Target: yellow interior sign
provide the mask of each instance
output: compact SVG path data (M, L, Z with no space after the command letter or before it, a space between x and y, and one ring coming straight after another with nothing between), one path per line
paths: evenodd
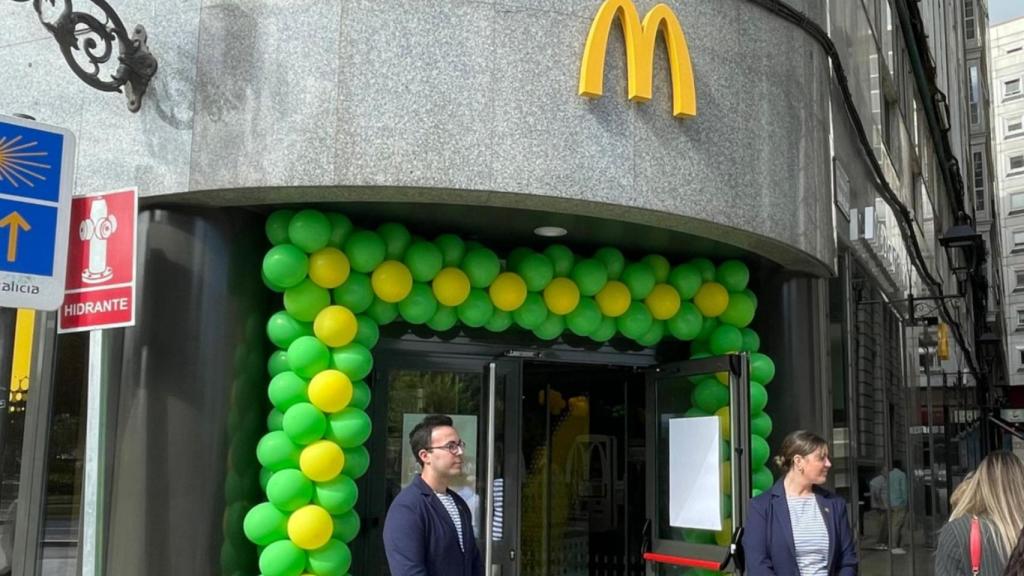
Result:
M678 20L672 10L665 4L657 4L646 14L642 23L635 5L629 0L606 0L599 9L592 23L587 39L580 72L579 95L591 98L599 98L603 92L603 78L608 39L612 24L617 16L622 27L625 44L628 92L628 98L632 101L645 102L651 98L653 79L653 54L659 32L663 34L667 50L673 94L673 116L678 117L691 117L696 115L696 99L693 72L686 40Z
M10 383L10 396L9 401L13 404L23 403L26 399L30 383L32 352L35 322L35 310L19 309L17 313Z

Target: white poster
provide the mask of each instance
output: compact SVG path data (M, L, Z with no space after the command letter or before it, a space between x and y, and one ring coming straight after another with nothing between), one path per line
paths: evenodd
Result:
M669 420L669 525L675 527L720 531L722 526L720 475L720 426L718 416L688 418L674 418Z

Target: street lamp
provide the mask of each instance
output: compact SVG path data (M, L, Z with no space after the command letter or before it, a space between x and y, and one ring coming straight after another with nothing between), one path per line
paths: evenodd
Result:
M979 251L983 250L982 237L970 224L965 222L956 224L948 229L939 239L939 243L945 251L952 270L962 285L982 260L979 256ZM967 218L961 213L962 218ZM962 254L959 258L958 253Z

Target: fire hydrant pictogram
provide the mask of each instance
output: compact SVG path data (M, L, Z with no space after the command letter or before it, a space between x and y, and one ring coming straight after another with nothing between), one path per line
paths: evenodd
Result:
M117 229L117 221L114 215L108 213L108 207L105 198L99 197L91 203L89 217L81 222L79 229L79 238L86 242L89 253L88 268L82 271L82 278L85 283L92 284L101 283L111 279L114 271L107 264L107 241Z

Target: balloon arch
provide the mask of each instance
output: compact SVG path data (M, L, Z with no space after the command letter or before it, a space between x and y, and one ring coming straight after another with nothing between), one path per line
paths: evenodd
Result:
M358 494L356 482L369 468L369 455L364 445L371 433L371 421L366 412L372 392L364 381L371 371L380 326L398 320L444 332L460 324L496 332L518 327L545 341L555 340L566 331L604 343L618 334L648 348L668 337L691 342L691 358L745 351L751 353L751 412L753 484L756 494L770 486L774 477L766 467L772 422L764 411L768 398L765 388L776 372L771 358L759 352L760 338L749 326L754 317L758 299L748 287L749 270L743 262L734 259L715 264L703 257L674 265L655 253L631 262L615 247L602 247L587 259L556 243L540 252L521 246L503 258L481 244L444 233L431 241L413 235L400 223L385 223L375 230L359 229L343 214L308 209L274 211L267 219L265 229L272 246L262 262L262 279L268 288L283 295L283 309L272 314L265 332L277 349L270 355L268 396L274 408L266 418L267 431L258 442L256 457L262 467L259 480L267 500L249 509L243 520L244 535L259 548L259 569L264 576L335 575L347 573L352 560L348 544L360 534L360 520L354 509ZM692 388L690 415L719 415L726 430L728 426L728 392L721 375L698 380ZM728 540L729 534L687 533L692 541Z

